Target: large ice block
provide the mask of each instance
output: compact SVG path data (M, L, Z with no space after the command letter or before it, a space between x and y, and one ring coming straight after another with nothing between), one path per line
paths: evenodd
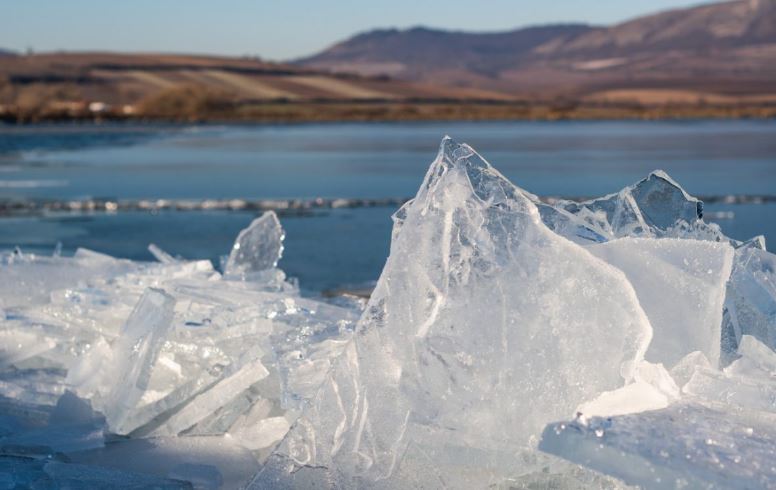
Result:
M483 487L532 466L507 455L531 447L547 420L572 413L580 403L631 379L637 362L641 360L651 337L651 326L624 274L570 241L558 237L544 225L531 199L497 172L471 148L446 138L416 197L396 213L390 256L353 339L308 409L281 446L275 461L288 459L295 467L323 467L334 486L384 485L402 487L402 461L408 451L425 454L424 467L452 467L464 461L477 469ZM428 472L426 485L434 485L435 476ZM463 481L451 480L450 487L465 486Z
M733 257L733 249L729 244L698 240L621 238L602 244L589 245L588 250L601 259L623 271L634 288L639 301L646 313L654 330L652 340L645 357L648 361L661 363L670 368L691 352L700 350L714 365L718 363L720 355L720 332L726 284L730 275Z

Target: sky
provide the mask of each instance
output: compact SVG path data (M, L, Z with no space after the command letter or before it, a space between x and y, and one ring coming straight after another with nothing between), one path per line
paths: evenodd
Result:
M356 33L375 28L423 26L468 31L498 31L531 25L564 22L580 22L605 25L661 10L711 2L702 0L394 0L387 1L351 0L140 0L0 0L0 47L17 51L95 50L114 51L198 53L259 56L269 60L289 60L314 53Z

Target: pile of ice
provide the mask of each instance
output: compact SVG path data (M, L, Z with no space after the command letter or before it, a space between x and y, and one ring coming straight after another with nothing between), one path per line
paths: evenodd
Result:
M173 258L154 245L149 247L160 263L141 263L121 260L87 250L78 250L73 257L36 257L19 251L2 257L0 292L3 308L0 318L0 465L13 483L23 485L70 478L59 473L77 471L76 480L90 473L90 486L126 484L174 486L186 481L209 487L245 485L297 417L303 401L311 397L349 338L362 307L358 302L332 304L301 297L297 288L276 266L282 252L283 229L271 211L254 221L237 239L221 275L209 261L186 261Z
M615 194L587 202L545 203L509 182L472 149L446 138L416 197L395 213L390 256L366 308L354 301L327 302L303 297L277 266L284 234L274 214L265 214L240 234L220 275L209 262L183 261L151 246L159 264L135 263L81 250L70 258L8 254L2 258L0 333L0 471L12 485L64 484L178 487L322 488L619 488L630 484L651 488L776 487L776 257L766 251L761 237L742 243L725 237L717 226L702 221L703 205L661 171Z

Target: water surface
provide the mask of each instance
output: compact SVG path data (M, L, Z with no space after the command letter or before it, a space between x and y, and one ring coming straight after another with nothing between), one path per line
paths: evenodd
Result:
M30 200L107 199L304 198L375 198L413 196L445 133L471 144L512 181L535 194L562 196L595 196L614 192L659 168L666 171L693 195L776 195L776 121L699 121L695 122L526 122L341 124L222 126L93 126L0 127L0 199ZM68 253L81 246L132 259L151 259L145 247L152 241L174 255L215 260L227 252L236 233L254 217L250 212L182 212L14 216L0 219L0 248L19 246L28 251L50 252L59 241ZM281 266L311 291L377 279L388 251L392 208L333 209L281 218L287 231L286 252ZM741 240L763 233L768 241L776 244L776 205L707 205L707 209L728 234Z

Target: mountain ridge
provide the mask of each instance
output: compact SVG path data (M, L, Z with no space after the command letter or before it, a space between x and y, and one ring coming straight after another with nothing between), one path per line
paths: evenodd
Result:
M400 29L380 29L357 34L316 54L293 61L294 65L334 72L375 76L384 75L400 79L498 91L511 95L528 97L593 96L602 92L625 89L663 89L692 90L722 94L776 93L776 0L734 0L665 11L636 18L610 26L594 26L583 24L551 24L500 32L480 33L423 28Z

